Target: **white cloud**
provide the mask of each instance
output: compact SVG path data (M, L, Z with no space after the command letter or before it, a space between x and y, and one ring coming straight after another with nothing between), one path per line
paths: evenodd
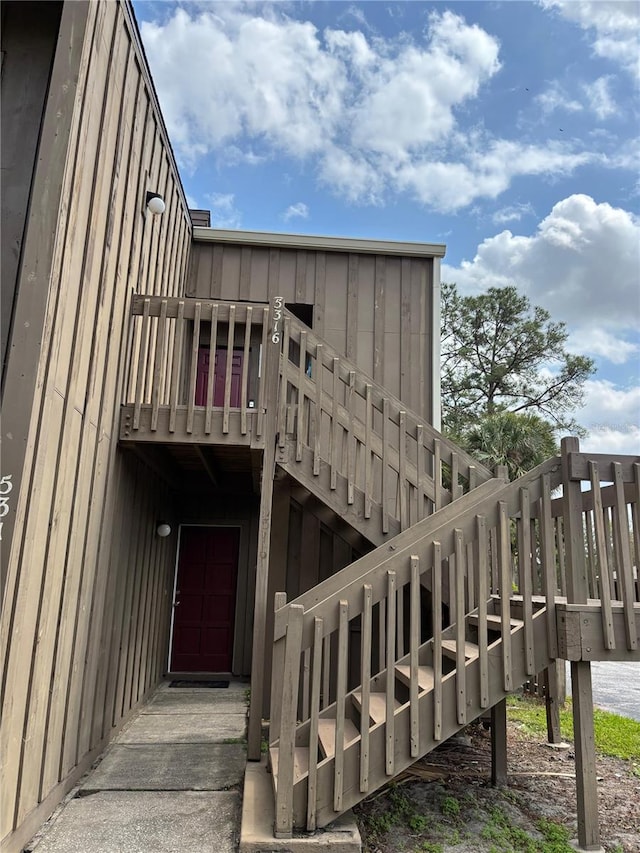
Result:
M533 215L535 212L530 202L525 203L520 203L501 208L492 215L492 221L496 224L505 224L509 222L522 220L523 216Z
M595 54L617 63L636 76L640 73L640 5L632 0L565 0L540 0L543 6L557 9L563 17L578 24L582 29L587 30L592 34L592 46Z
M589 433L588 437L581 443L581 449L593 452L640 454L640 384L626 389L620 388L608 381L595 379L585 382L585 406L577 415L579 422L585 426Z
M618 112L617 111L616 105L611 95L609 88L611 76L604 76L599 78L590 84L585 84L584 89L588 99L590 108L601 121Z
M539 104L544 114L548 115L557 110L562 110L571 112L582 111L583 105L574 99L571 99L564 89L557 81L553 81L546 90L536 96L534 100Z
M609 361L613 364L625 364L640 353L640 345L610 332L603 328L595 327L581 327L572 332L567 343L567 350L576 354L584 354L592 356L598 356Z
M548 176L571 173L576 168L593 160L593 155L573 152L566 146L559 143L542 146L504 140L497 140L478 150L471 139L466 163L434 161L427 158L410 163L397 170L397 179L399 187L412 191L419 201L445 211L454 211L470 204L478 198L496 198L508 188L514 177L525 175L537 175Z
M556 204L531 236L516 235L507 230L483 241L472 261L465 261L457 268L443 266L443 279L457 282L463 290L481 290L487 287L515 284L530 297L533 303L546 307L556 320L561 320L575 327L591 327L596 317L599 326L610 330L639 327L640 323L640 291L638 284L640 265L640 223L632 213L605 203L597 203L588 195L572 195Z
M350 201L379 205L389 192L406 192L422 203L444 211L455 211L479 198L496 198L519 175L555 176L569 173L595 156L575 149L571 143L529 144L492 138L480 130L461 133L457 114L500 69L498 39L450 11L432 12L424 32L412 39L405 35L394 40L366 36L363 32L328 29L321 33L311 22L292 20L274 6L259 15L250 5L220 4L177 8L163 23L142 22L142 32L169 131L182 165L192 169L202 157L213 152L222 164L257 163L277 154L313 160L319 181Z
M241 227L241 215L235 206L235 198L234 194L226 194L214 193L206 196L211 206L211 223L212 227L216 228L237 229Z
M309 207L303 202L299 202L289 206L283 214L283 220L288 221L294 218L299 218L306 219L309 215Z

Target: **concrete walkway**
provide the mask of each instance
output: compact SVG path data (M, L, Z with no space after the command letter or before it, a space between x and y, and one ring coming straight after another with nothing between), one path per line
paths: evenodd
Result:
M228 688L171 688L166 684L161 685L149 702L128 724L105 752L100 762L85 778L73 796L25 849L43 853L214 853L235 853L238 847L243 781L246 763L246 684L231 682Z

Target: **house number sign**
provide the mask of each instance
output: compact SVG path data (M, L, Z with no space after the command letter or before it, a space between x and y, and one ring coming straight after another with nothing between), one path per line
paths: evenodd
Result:
M272 334L271 339L274 344L279 344L281 337L281 327L283 311L283 297L279 296L275 296L273 301L272 330Z
M0 541L2 541L2 533L3 523L2 519L6 516L9 511L9 496L13 488L12 475L5 475L0 480Z

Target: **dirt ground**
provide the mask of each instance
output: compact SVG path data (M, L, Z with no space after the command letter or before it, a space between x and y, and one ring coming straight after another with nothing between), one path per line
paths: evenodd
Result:
M566 843L553 847L555 824L560 824L559 837L577 838L574 747L554 748L541 739L522 732L515 722L508 723L508 788L497 789L490 786L490 734L480 723L469 726L458 740L445 743L400 777L396 784L375 793L355 809L363 840L363 848L370 853L394 853L398 851L425 851L429 853L504 853L512 851L567 850ZM640 778L630 762L608 757L599 757L597 769L601 841L607 853L640 853Z

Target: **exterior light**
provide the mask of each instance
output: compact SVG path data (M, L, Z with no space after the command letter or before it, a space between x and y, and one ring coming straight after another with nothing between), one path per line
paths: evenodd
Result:
M155 215L160 215L165 212L166 207L164 199L157 193L147 191L146 196L146 206L151 213Z
M165 522L159 522L156 530L157 534L160 538L164 538L168 537L171 533L171 527L169 523Z

